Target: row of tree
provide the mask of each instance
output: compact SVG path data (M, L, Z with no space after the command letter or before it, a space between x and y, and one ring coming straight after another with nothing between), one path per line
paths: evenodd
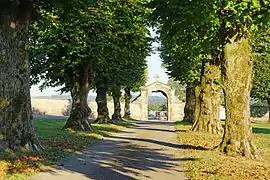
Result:
M126 111L127 118L132 89L137 90L145 81L146 65L145 58L149 53L151 40L147 26L150 21L159 29L161 44L161 55L164 61L164 65L169 71L171 76L187 85L187 102L185 110L186 115L185 120L193 121L193 131L205 131L215 133L223 133L223 139L219 147L222 152L242 154L256 159L257 155L252 133L250 114L250 93L252 82L252 64L250 44L254 49L255 69L263 69L263 63L268 61L268 39L258 38L256 36L268 35L267 27L269 19L269 1L215 1L143 0L127 0L123 1L115 0L71 0L67 1L55 0L1 0L0 5L0 106L0 124L10 148L16 150L26 146L33 150L43 149L36 137L31 112L30 83L35 84L42 81L41 89L51 86L56 87L61 86L61 92L70 92L72 97L72 108L70 116L65 127L77 130L92 130L87 118L91 111L87 103L87 97L90 90L94 89L97 93L98 115L97 122L115 122L121 120L120 109L120 100L121 90L125 89ZM254 85L254 94L265 100L269 101L269 85L261 91L261 82L267 82L269 77L255 70L255 78L259 80ZM219 119L220 90L224 91L226 110L226 121L225 130L221 127ZM112 94L115 105L115 110L111 121L108 115L107 94ZM195 95L195 113L192 115L192 95Z
M255 47L255 67L266 69L269 73L269 65L264 63L267 59L265 50L268 44L258 29L261 31L267 29L269 21L269 1L207 1L209 0L197 1L156 0L151 2L151 6L154 10L152 16L154 25L159 26L159 38L161 42L161 55L164 65L168 70L170 76L183 83L187 84L187 102L185 110L186 115L184 120L193 122L193 131L202 131L219 134L223 133L223 138L218 148L220 151L233 154L241 154L253 158L257 158L257 153L252 134L251 120L250 115L250 93L252 85L253 68L251 45ZM221 125L219 116L220 96L221 89L224 92L226 109L226 121L224 131ZM264 80L268 85L263 91L265 94L261 94L261 98L269 99L269 76L263 76ZM256 80L261 75L255 74L255 86L261 87L262 80ZM248 40L257 39L252 43ZM193 116L193 108L192 104L195 104ZM259 91L254 90L254 93Z
M25 0L13 1L5 0L0 3L1 28L0 33L0 73L0 104L1 126L4 131L4 135L11 149L16 150L26 146L34 151L42 149L35 134L31 111L30 84L35 84L42 82L41 89L48 87L61 87L61 92L70 92L72 99L72 110L64 128L71 128L75 130L90 131L92 127L87 120L91 112L87 102L88 93L92 89L97 91L98 117L96 121L100 123L109 122L119 122L122 118L120 112L120 102L121 90L125 89L126 111L125 116L130 117L129 106L132 91L137 89L146 82L146 57L150 51L151 40L147 26L150 10L146 5L149 1L143 0L129 1L109 0L92 1L88 0L79 0L65 1L51 0L35 1ZM107 103L107 93L112 95L115 107L113 117L109 118Z

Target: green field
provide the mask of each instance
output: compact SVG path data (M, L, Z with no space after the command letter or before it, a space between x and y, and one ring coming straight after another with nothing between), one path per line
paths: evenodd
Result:
M75 132L71 130L63 130L62 128L66 122L65 120L37 119L35 120L36 128L36 132L39 139L45 150L41 152L36 153L28 152L27 150L23 150L20 152L15 153L7 149L6 151L0 153L0 180L5 179L25 179L25 177L31 176L45 166L52 165L52 163L68 155L80 150L94 142L103 138L103 137L117 132L124 127L125 127L132 123L132 121L123 121L120 125L106 124L92 124L94 131L90 133L80 132Z
M177 121L176 126L180 144L189 145L193 148L179 150L183 155L183 157L192 159L192 161L185 161L184 164L187 176L191 179L220 179L237 180L248 179L246 180L255 179L270 179L270 124L262 123L258 122L252 123L253 127L253 131L255 135L257 148L260 155L260 159L256 160L251 160L244 157L238 156L234 157L225 155L225 154L218 152L215 148L220 142L223 136L205 133L197 132L190 132L191 125L186 123L178 122ZM200 150L205 148L207 150ZM197 148L202 147L204 148Z

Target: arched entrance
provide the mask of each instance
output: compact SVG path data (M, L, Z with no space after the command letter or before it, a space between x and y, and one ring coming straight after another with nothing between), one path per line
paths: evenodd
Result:
M168 121L175 121L180 120L183 118L183 114L184 104L180 102L176 96L175 95L175 90L166 84L158 81L155 82L141 88L141 92L139 96L134 100L133 101L131 105L131 116L136 119L147 120L148 118L148 96L153 92L160 92L165 96L167 97L168 107Z
M168 119L168 99L167 94L162 91L158 90L159 91L152 91L148 96L148 120L158 120L167 121Z

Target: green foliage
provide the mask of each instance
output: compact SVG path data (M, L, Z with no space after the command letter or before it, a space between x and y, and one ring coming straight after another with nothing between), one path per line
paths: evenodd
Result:
M153 0L150 5L153 9L153 20L156 22L153 24L159 26L160 39L162 44L161 47L161 56L163 60L164 66L168 69L169 75L182 83L192 83L198 81L201 68L202 61L209 61L222 51L223 45L227 43L229 39L237 35L238 37L246 36L250 30L256 30L259 26L263 26L267 25L269 17L269 1L235 1L231 0L227 1L210 1L206 0L200 1L157 0Z
M253 69L254 73L253 84L251 94L252 97L257 99L263 102L264 101L270 103L270 45L270 29L266 30L263 29L258 32L252 34L251 42L253 49L253 53L254 67Z
M167 102L163 103L161 103L155 102L157 103L152 103L148 105L148 111L167 111L168 107L167 106Z
M167 85L168 85L173 88L175 89L175 94L178 98L179 100L184 101L185 99L185 88L178 82L173 79L169 79L167 83Z
M104 0L97 3L86 5L87 8L83 7L83 1L79 1L69 10L68 19L65 12L57 6L50 9L45 8L41 5L39 6L40 18L35 22L31 31L31 59L32 83L35 84L43 80L42 89L49 86L56 87L62 86L62 92L68 92L75 86L79 86L83 76L91 83L92 87L106 87L107 91L116 87L131 84L142 79L143 74L147 66L145 59L150 50L150 43L151 39L147 27L148 20L147 19L150 9L144 7L148 0L124 1L116 1ZM88 77L83 72L88 71Z
M107 52L106 53L106 60L108 61L103 61L97 65L98 67L97 71L95 75L95 84L97 87L101 86L107 88L107 91L112 91L119 88L133 86L137 83L140 82L144 83L143 80L145 70L147 66L145 58L149 55L151 38L150 37L148 28L147 30L148 18L148 14L150 13L150 9L145 7L145 6L148 1L144 0L138 1L134 1L130 0L125 2L117 1L114 2L114 7L119 7L115 10L113 19L117 20L116 24L117 30L116 28L110 42L113 46L110 48L114 48Z
M34 23L31 33L31 42L30 44L32 53L30 61L31 65L32 81L34 83L40 82L41 78L44 82L41 87L41 89L50 86L56 87L59 86L63 86L62 91L66 92L70 91L72 87L76 86L84 75L82 74L84 67L91 75L93 72L93 67L98 60L102 58L102 54L106 53L107 47L109 49L108 40L112 35L112 27L110 23L112 20L112 15L106 11L107 7L102 2L92 7L90 6L86 9L79 6L74 6L69 12L69 17L65 19L64 12L60 9L54 8L50 11L45 10L41 5L39 12L41 16L39 20Z

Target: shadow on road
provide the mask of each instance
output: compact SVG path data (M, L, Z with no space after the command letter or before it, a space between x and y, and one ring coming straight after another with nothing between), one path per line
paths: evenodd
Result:
M176 158L170 157L166 154L160 153L160 149L156 149L144 147L141 147L126 141L118 141L106 140L102 142L102 145L94 146L90 149L84 152L73 157L69 160L67 162L63 162L62 165L57 167L58 169L70 171L80 173L92 179L101 180L107 180L111 179L116 180L126 180L135 179L134 177L140 176L141 177L150 178L146 175L141 174L142 171L159 171L170 170L174 169L176 171L181 172L176 162L181 161L194 161L197 159L191 158ZM57 172L48 172L54 174ZM130 140L129 138L124 140ZM113 138L118 138L114 136Z
M122 137L114 136L113 136L109 136L112 138L127 140L131 140L140 141L148 142L160 145L174 148L183 149L204 150L209 150L205 148L200 146L184 145L176 144L165 142L149 139L135 138Z
M48 173L53 174L61 172L78 173L88 178L98 180L122 180L145 179L157 179L163 178L168 176L174 178L179 176L173 176L179 173L181 174L184 170L179 164L184 161L195 161L198 159L192 158L182 158L173 154L175 147L177 153L177 149L190 149L207 150L202 147L197 147L189 145L180 145L176 143L164 141L157 139L151 139L152 135L160 134L156 137L169 136L174 132L174 124L170 122L152 121L139 121L135 124L130 126L131 131L126 132L137 132L141 130L141 136L126 135L125 131L120 134L111 136L105 140L90 147L86 150L71 157L67 160L61 162L55 167L59 170L53 171L49 171ZM150 135L148 140L144 135ZM164 177L159 177L161 172Z

